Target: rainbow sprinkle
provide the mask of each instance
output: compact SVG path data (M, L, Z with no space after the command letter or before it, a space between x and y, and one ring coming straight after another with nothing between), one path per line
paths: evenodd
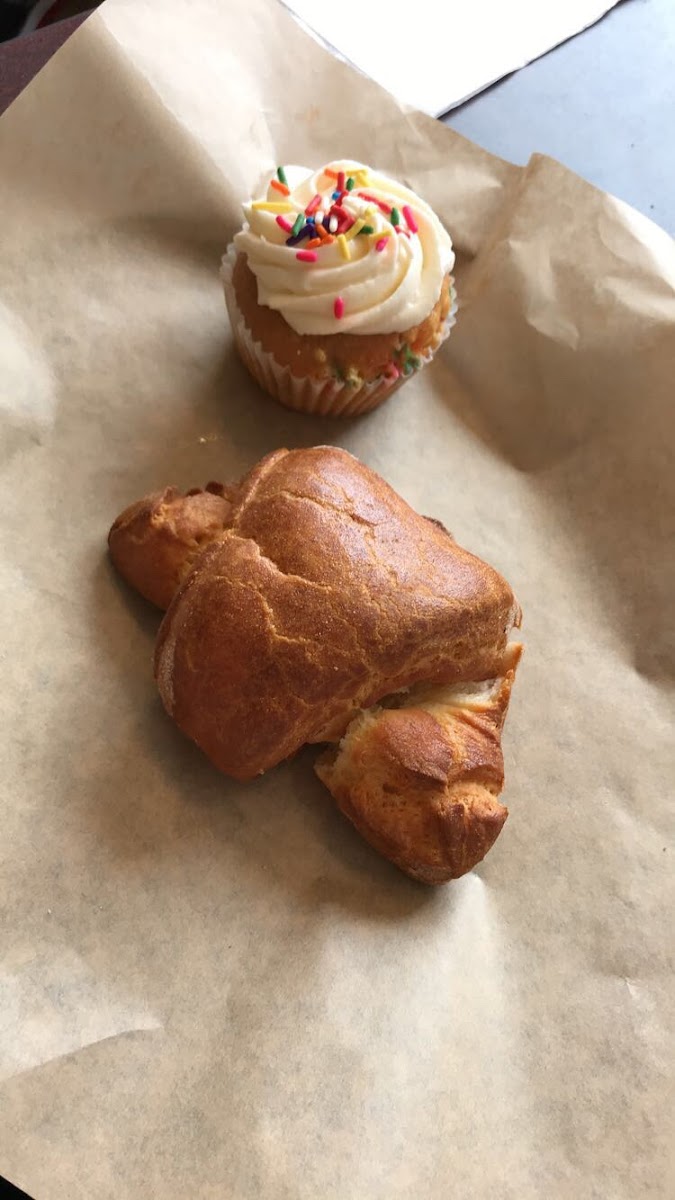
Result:
M418 227L412 209L407 205L402 208L403 215L409 230L413 233L418 233Z
M290 246L295 246L306 237L307 237L314 231L314 227L307 222L297 235L293 235L287 239L286 244Z
M285 196L290 195L290 190L287 185L284 184L275 179L270 180L270 186Z
M385 215L389 216L391 212L391 207L371 194L370 194L361 190L357 193L360 197L376 205Z
M275 213L286 213L294 211L293 206L287 203L262 201L254 201L251 206L253 210L260 211L265 211Z
M404 343L399 349L397 353L399 358L402 362L400 370L404 376L407 376L420 367L420 358L413 353L407 343Z
M353 223L348 230L346 230L344 235L348 241L349 240L353 239L365 225L365 221L363 218L359 218L353 222Z
M277 223L287 236L284 244L293 249L306 238L305 247L296 251L296 258L302 263L313 264L319 261L319 252L336 241L341 260L350 261L352 257L350 242L360 234L370 239L366 246L366 253L371 249L379 253L386 248L388 239L396 233L408 238L419 232L416 217L410 205L403 205L400 210L361 188L368 183L368 171L355 169L351 175L344 171L335 172L326 167L323 172L324 179L331 181L313 196L303 212L298 212L297 207L289 203L264 201L254 201L251 208L275 213ZM385 377L393 380L416 369L420 361L405 344L397 353L398 363L389 363ZM284 168L277 167L277 178L270 181L270 186L284 197L290 194ZM357 215L343 205L352 192L367 203ZM344 297L336 296L333 306L335 320L341 320L345 311ZM388 218L387 228L377 230L377 210Z

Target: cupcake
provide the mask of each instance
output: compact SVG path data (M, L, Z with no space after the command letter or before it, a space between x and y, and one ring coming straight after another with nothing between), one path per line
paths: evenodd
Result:
M223 260L222 274L228 310L239 355L258 383L283 404L295 410L328 415L351 415L368 411L382 402L407 378L428 363L454 323L455 299L452 275L454 256L450 237L431 208L413 192L388 177L360 164L340 161L328 164L315 173L297 166L279 167L263 198L244 204L245 222Z

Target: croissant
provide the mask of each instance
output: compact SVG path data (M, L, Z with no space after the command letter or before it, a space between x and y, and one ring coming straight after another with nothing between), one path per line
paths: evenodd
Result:
M383 480L347 452L332 446L268 454L235 487L212 483L184 494L170 487L133 504L116 519L109 533L110 556L121 575L158 607L167 609L156 641L155 673L160 695L169 714L221 770L241 781L250 780L296 752L304 743L330 743L315 768L343 812L374 847L415 879L437 884L462 875L483 858L497 837L508 813L496 798L504 785L500 737L521 648L509 636L520 623L520 610L506 581L490 567L461 548L439 522L419 515Z

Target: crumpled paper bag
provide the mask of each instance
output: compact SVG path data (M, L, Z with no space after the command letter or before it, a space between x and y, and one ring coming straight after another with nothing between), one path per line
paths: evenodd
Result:
M272 1L107 0L0 121L0 302L2 714L4 774L0 882L0 1170L40 1200L199 1196L230 1200L407 1199L667 1196L675 1189L672 1117L673 706L675 259L672 241L653 224L541 156L521 170L495 159L331 59ZM524 608L526 649L505 734L509 822L487 861L457 884L433 891L412 883L361 842L312 774L312 750L245 787L220 776L164 715L152 681L151 652L159 617L116 578L104 553L108 525L123 506L154 487L237 477L269 449L331 441L350 449L509 577ZM240 202L278 161L317 164L341 153L371 162L408 182L436 207L458 247L459 324L433 365L365 419L332 423L286 412L257 390L236 359L219 289L218 260L240 221Z

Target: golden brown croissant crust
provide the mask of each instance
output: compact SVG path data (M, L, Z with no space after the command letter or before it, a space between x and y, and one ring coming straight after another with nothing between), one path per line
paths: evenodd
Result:
M204 547L221 534L228 520L231 507L227 489L220 484L210 482L205 489L192 489L185 495L173 486L154 493L126 508L112 525L108 539L110 555L120 573L147 599L165 610Z
M504 772L500 736L521 647L513 644L504 656L503 677L472 692L449 686L416 689L403 699L402 707L371 709L353 721L339 747L330 749L318 759L315 769L347 817L377 850L417 880L434 885L460 876L482 860L498 836L509 812L496 798L503 786Z
M417 514L384 481L348 453L333 447L270 453L234 488L211 485L183 496L173 487L130 506L114 523L109 538L111 555L120 572L150 600L168 609L157 639L154 670L167 711L223 771L245 781L280 762L308 742L336 742L347 733L341 749L324 757L317 769L343 810L373 845L414 876L433 883L462 873L482 858L502 826L507 811L493 799L504 782L499 738L516 660L506 645L521 616L510 587L497 572L458 546L440 524ZM456 699L450 716L441 720L443 697L429 711L421 703L362 714L383 699L423 685L456 685L498 679L486 708L464 710ZM397 812L406 829L395 830Z

